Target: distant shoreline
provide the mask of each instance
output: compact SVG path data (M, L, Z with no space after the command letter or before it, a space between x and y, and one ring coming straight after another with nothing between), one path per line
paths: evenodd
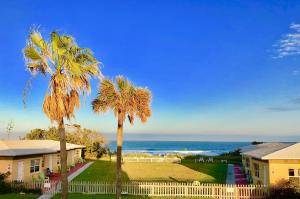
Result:
M238 148L249 145L251 142L216 142L194 141L125 141L123 144L123 154L130 153L144 153L156 155L176 154L185 155L204 155L213 156L232 151ZM116 151L116 142L112 142L108 145L111 151Z

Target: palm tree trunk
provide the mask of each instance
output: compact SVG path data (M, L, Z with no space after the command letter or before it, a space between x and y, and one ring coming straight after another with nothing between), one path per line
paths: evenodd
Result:
M123 121L122 116L120 110L119 112L118 117L118 121L117 138L117 155L116 172L116 199L120 199L121 197L122 182L121 181L122 174L121 165L122 153L123 135Z
M61 179L62 185L61 198L63 199L67 199L68 195L68 191L67 166L67 159L66 142L66 138L64 125L64 121L62 118L61 121L59 121L58 129L60 137L60 146L61 170Z

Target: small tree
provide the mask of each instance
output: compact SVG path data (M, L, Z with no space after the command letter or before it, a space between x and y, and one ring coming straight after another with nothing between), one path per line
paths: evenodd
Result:
M114 83L110 80L106 79L101 82L97 98L93 100L92 104L94 112L105 112L110 109L114 111L114 113L118 120L117 133L117 148L116 189L116 197L117 199L121 198L121 159L122 155L123 135L123 123L127 117L129 121L133 126L134 117L139 117L144 124L151 115L151 110L150 106L151 100L151 94L149 90L144 88L136 87L123 77L119 75L116 79L116 83Z
M7 125L6 130L7 136L7 140L11 139L10 138L10 134L11 134L14 127L14 124L12 120L10 120Z

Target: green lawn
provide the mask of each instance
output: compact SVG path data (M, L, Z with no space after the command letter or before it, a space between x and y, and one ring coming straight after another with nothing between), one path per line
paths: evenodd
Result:
M202 173L204 173L212 177L213 177L214 180L211 182L216 183L224 183L226 182L227 170L227 164L217 163L194 163L194 161L192 160L183 160L181 164L187 167Z
M85 194L71 193L73 194L69 194L69 198L72 199L115 199L115 195L95 195ZM179 197L156 197L138 196L122 196L122 199L138 199L142 198L149 199L175 199ZM60 195L55 195L57 196L52 197L52 199L60 199ZM180 197L180 199L193 199L190 197L191 198L185 197ZM212 198L202 198L201 196L201 199L214 199ZM195 198L194 196L193 198ZM199 198L198 196L197 198Z
M116 173L115 171L116 167L116 163L112 161L98 160L96 160L91 166L74 179L76 181L99 181L114 182ZM126 173L123 172L122 175L122 180L124 181L128 181L129 179Z
M165 181L182 182L186 182L199 181L205 183L224 183L226 179L227 165L218 163L195 163L191 160L183 160L181 164L167 163L124 163L122 166L123 173L122 174L123 181ZM93 163L90 167L74 179L76 181L98 181L115 182L115 162L106 161L102 160L98 160Z
M40 196L39 195L31 194L17 194L13 193L11 194L0 194L0 198L3 199L36 199Z

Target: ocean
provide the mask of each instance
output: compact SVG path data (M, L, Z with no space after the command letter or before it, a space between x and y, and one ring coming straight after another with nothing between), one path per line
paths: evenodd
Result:
M218 142L196 141L124 141L123 146L123 153L141 153L160 154L175 153L184 154L203 155L207 155L212 156L227 152L232 151L238 148L249 145L249 142ZM109 143L109 149L116 152L116 141Z

